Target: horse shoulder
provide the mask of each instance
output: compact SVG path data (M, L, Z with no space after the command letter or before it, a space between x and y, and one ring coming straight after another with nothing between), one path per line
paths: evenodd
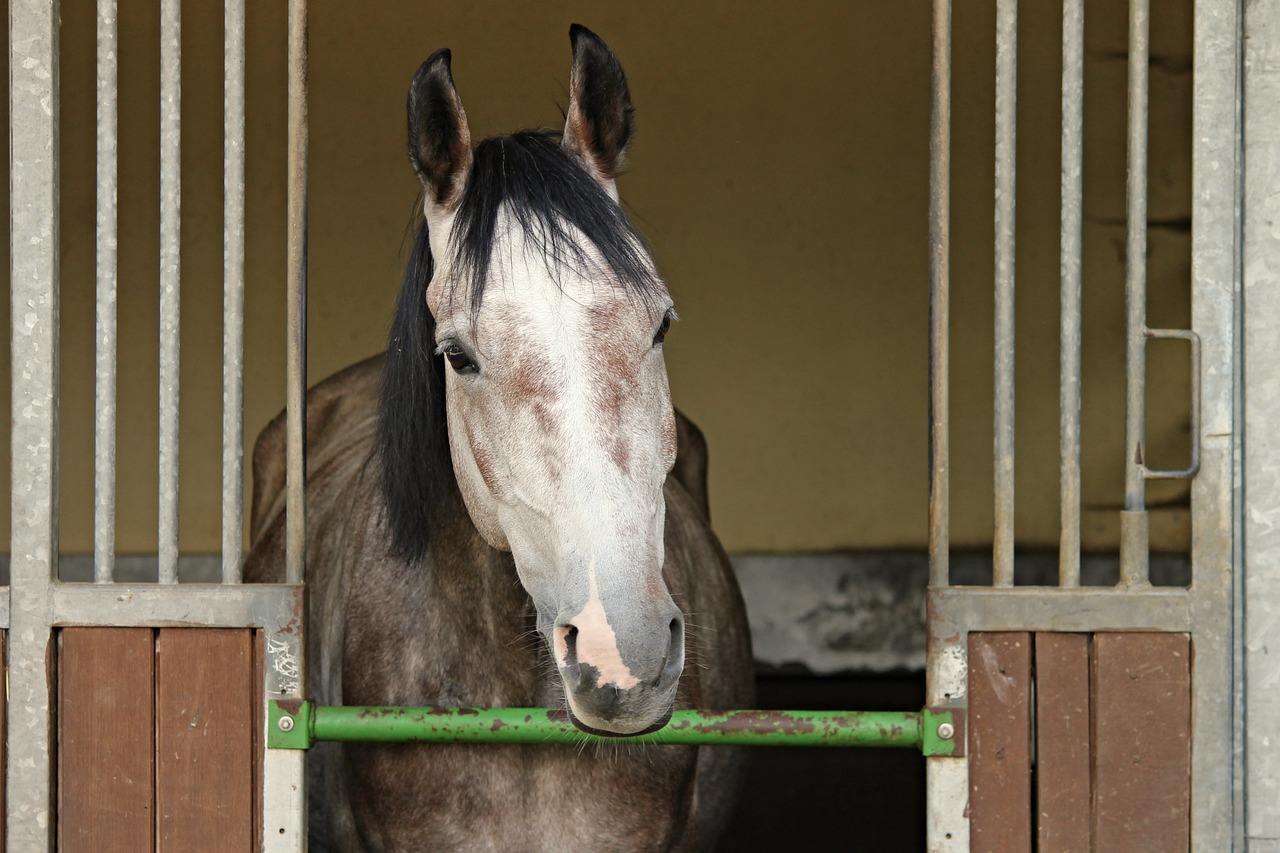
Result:
M309 506L320 509L321 513L309 512L309 521L323 515L327 496L344 490L345 481L351 480L372 450L372 436L375 425L382 358L381 354L341 370L307 390L307 497ZM282 411L258 435L252 456L253 483L250 518L250 554L245 567L245 578L251 582L282 582L283 576L285 509L287 501L287 414Z

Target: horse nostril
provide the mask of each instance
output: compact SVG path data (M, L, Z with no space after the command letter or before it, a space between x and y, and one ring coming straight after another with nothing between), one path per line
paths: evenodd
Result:
M558 626L557 630L561 633L561 639L564 645L564 651L563 664L566 666L574 666L577 662L576 641L578 634L578 629L571 624L566 626Z
M678 615L669 622L669 641L666 656L659 674L653 683L657 685L678 678L683 669L684 659L684 639L683 618Z

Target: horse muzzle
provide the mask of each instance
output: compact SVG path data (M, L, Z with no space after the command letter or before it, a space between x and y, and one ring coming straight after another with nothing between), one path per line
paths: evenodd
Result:
M554 630L554 642L559 672L563 682L571 718L580 729L596 735L619 737L646 734L664 726L671 716L684 662L684 621L678 610L672 605L673 614L663 629L638 632L639 636L623 637L621 642L606 625L603 632L597 626L591 635L575 625L557 625Z

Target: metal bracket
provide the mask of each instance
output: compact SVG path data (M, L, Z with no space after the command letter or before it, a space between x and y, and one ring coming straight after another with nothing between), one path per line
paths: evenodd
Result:
M924 756L962 757L966 754L965 708L953 706L933 706L924 708L921 714L921 751Z
M1144 340L1161 339L1186 340L1190 345L1191 368L1190 377L1190 456L1189 465L1185 469L1162 470L1148 468L1144 463L1140 463L1144 478L1149 479L1182 479L1194 477L1200 469L1201 418L1201 338L1195 331L1171 329L1148 329L1143 332Z
M304 750L311 748L313 741L313 725L312 704L305 700L272 700L267 703L268 718L267 737L267 747L277 749L287 749Z

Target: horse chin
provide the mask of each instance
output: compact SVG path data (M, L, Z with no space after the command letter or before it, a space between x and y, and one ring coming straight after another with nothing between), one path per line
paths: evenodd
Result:
M571 706L567 709L569 718L574 725L585 733L601 737L621 739L625 738L636 737L653 733L665 727L672 717L674 710L673 704L657 721L645 728L630 732L619 732L593 727L582 722L574 712Z

